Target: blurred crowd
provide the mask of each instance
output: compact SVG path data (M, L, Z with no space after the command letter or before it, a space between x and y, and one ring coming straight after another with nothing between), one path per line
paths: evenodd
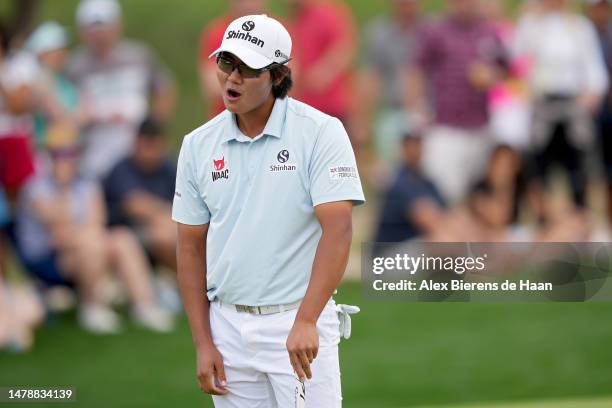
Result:
M432 18L421 13L420 1L391 1L394 13L373 23L367 33L361 101L368 101L359 129L366 129L373 124L369 134L375 146L374 172L386 171L380 162L400 165L389 169L392 175L384 191L376 237L377 242L394 242L413 239L436 241L516 242L545 241L609 241L609 217L612 213L612 151L610 147L612 106L609 77L612 70L612 2L602 0L537 0L520 2L520 9L510 12L507 1L456 0L446 2L446 13ZM597 197L602 204L597 213ZM600 193L594 200L592 190ZM405 53L399 58L397 48Z
M83 0L76 9L76 24L80 42L73 52L66 29L54 22L43 22L20 43L5 31L0 33L0 175L2 192L0 222L3 226L1 266L6 271L8 249L35 284L35 288L7 283L6 274L0 273L0 346L21 350L31 347L31 327L41 320L47 311L59 311L76 305L79 322L84 329L97 334L112 334L121 331L121 320L113 305L128 305L130 318L145 328L161 332L172 331L174 316L181 309L175 279L175 227L170 217L176 174L175 161L168 149L165 126L172 113L176 96L174 79L149 46L122 38L121 5L113 0Z
M612 206L612 119L612 0L525 0L520 2L497 0L447 0L435 14L425 13L425 0L386 0L389 10L358 29L352 9L341 0L283 0L288 13L278 18L289 27L294 42L291 65L296 86L290 95L342 120L350 135L364 181L377 212L369 241L394 242L416 239L432 241L608 241ZM170 331L180 306L175 284L175 229L170 217L176 169L173 155L169 152L165 126L171 118L177 95L172 75L156 56L151 47L122 37L122 8L117 0L81 0L75 13L78 40L69 38L66 28L48 20L19 37L0 29L0 259L1 271L6 271L8 252L22 267L33 286L9 283L5 272L0 274L0 348L29 349L32 329L46 314L75 304L80 325L93 333L117 333L122 325L115 305L128 305L130 317L143 326L156 331ZM265 0L228 0L226 13L203 26L197 58L205 121L224 110L216 76L216 63L207 57L218 47L228 23L238 16L262 13L273 14Z

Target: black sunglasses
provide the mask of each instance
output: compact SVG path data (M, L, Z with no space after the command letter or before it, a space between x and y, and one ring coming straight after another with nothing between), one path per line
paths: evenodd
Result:
M291 59L288 59L282 63L277 63L275 62L267 66L260 69L254 69L243 63L234 62L220 54L216 58L217 65L221 71L229 75L235 70L238 70L238 73L244 78L257 78L263 73L272 69L277 66L283 65Z
M50 149L49 152L50 156L54 161L61 160L76 160L81 156L81 151L79 147L63 147L65 148Z

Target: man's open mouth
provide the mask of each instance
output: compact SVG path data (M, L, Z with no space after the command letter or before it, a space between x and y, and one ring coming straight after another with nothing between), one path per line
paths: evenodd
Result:
M241 93L238 92L234 90L229 89L231 90L227 90L227 94L232 98L237 98L241 96Z

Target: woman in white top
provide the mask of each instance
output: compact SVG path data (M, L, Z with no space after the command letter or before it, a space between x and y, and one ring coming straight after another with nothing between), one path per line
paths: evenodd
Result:
M598 108L602 98L608 87L608 78L596 32L591 22L573 10L568 0L540 0L537 8L520 20L514 45L515 55L527 58L530 63L528 78L532 94L533 114L531 127L532 145L534 156L534 173L537 181L543 182L555 162L568 172L573 194L574 203L579 207L584 206L587 180L584 164L584 153L592 146L593 140L592 118Z

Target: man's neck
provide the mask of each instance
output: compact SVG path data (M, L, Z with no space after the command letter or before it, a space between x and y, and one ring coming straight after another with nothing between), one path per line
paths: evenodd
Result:
M270 97L259 107L249 112L241 114L236 114L236 119L238 127L243 134L251 138L255 137L262 133L265 127L273 109L275 101L274 95L270 95Z
M608 21L607 19L603 20L593 19L592 21L594 26L599 33L605 33L608 29Z
M102 49L91 49L91 52L95 58L99 61L104 62L111 58L114 48L114 46L109 46L111 47L106 47Z

